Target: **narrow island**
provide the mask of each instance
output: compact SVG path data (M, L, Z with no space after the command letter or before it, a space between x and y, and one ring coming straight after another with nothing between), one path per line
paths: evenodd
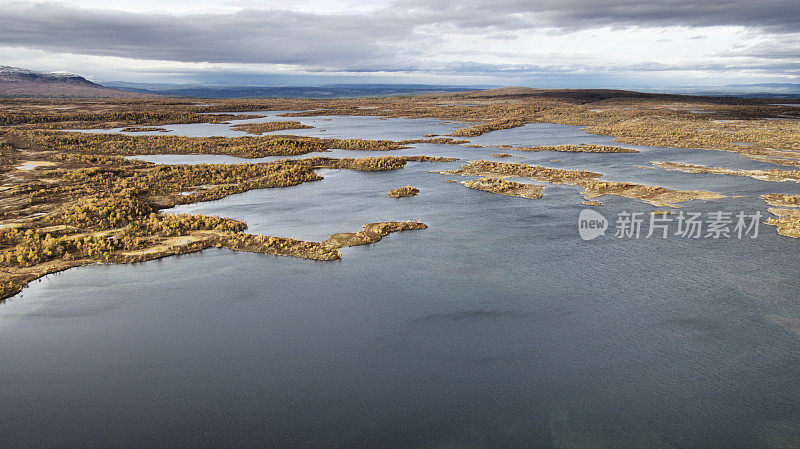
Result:
M517 151L532 152L553 151L551 152L571 152L594 153L640 153L639 150L625 148L612 146L580 144L581 145L548 145L525 147L509 147L509 148Z
M469 127L456 130L450 135L456 137L473 137L482 135L489 132L503 129L507 129L524 126L527 121L520 119L502 119L498 120L494 120Z
M168 130L162 127L125 127L120 130L120 132L134 133L135 132L168 132Z
M674 204L696 199L718 199L724 197L718 193L703 191L682 191L654 186L649 186L626 182L603 181L598 179L602 174L581 170L566 170L519 163L509 163L482 160L478 161L470 161L459 169L438 172L442 174L470 176L493 177L526 177L534 180L548 182L555 184L567 184L579 186L584 188L582 193L588 201L604 195L613 195L637 199L658 207L681 207Z
M540 185L528 184L504 180L499 178L494 178L485 177L474 180L460 182L463 185L472 189L481 190L492 193L531 199L538 199L543 197L542 191L544 186Z
M238 124L231 126L231 129L248 133L248 134L261 135L265 133L284 130L299 129L309 129L314 127L305 125L297 121L272 121L270 122L258 123Z
M699 174L703 173L724 175L741 176L750 177L757 180L773 182L788 182L786 181L800 182L800 171L789 170L769 169L746 170L740 169L731 169L693 164L688 164L673 162L667 162L655 161L651 163L657 167L668 170Z

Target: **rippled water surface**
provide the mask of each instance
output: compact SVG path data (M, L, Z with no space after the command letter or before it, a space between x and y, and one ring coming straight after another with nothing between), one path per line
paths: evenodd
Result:
M684 203L685 211L767 211L758 195L767 192L799 193L796 183L768 183L744 177L688 174L638 168L658 159L736 168L776 168L725 152L625 146L642 150L639 154L524 153L495 148L424 144L384 155L424 154L460 157L453 163L409 163L405 169L387 172L320 170L323 180L283 189L256 190L214 201L177 207L174 211L223 215L246 220L251 232L316 240L375 221L422 219L430 228L390 235L374 245L343 249L341 261L320 262L215 249L133 265L88 266L45 277L0 307L0 447L463 447L800 448L800 334L800 244L761 224L758 239L616 239L612 233L586 243L578 237L579 187L548 185L539 201L496 195L444 182L455 177L432 173L501 151L524 157L504 160L602 172L606 179L721 192L727 199ZM367 117L316 117L298 119L315 127L307 135L399 139L450 133L462 124ZM481 145L614 144L612 137L587 135L575 127L542 124L494 132L470 140ZM613 220L619 212L656 210L637 200L605 196L594 210ZM166 126L184 135L235 135L224 125L199 124ZM251 162L222 156L146 156L156 163ZM409 183L422 191L414 198L389 199L385 192ZM378 153L335 150L321 155L353 158Z

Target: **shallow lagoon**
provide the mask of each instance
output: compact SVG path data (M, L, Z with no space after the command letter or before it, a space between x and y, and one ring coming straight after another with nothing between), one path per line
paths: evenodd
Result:
M373 173L321 169L324 180L284 189L257 190L215 201L177 207L176 211L219 214L247 220L252 232L319 240L334 232L354 231L367 221L421 218L430 228L394 234L371 246L344 248L342 261L324 262L215 250L133 265L83 267L47 277L0 307L1 440L6 447L153 446L204 447L431 447L475 445L501 447L798 447L800 438L800 336L774 323L777 317L800 319L800 241L776 235L773 227L761 225L758 239L615 239L611 234L586 243L578 238L579 187L547 186L540 201L502 196L443 182L453 178L428 171L456 168L465 160L487 158L498 149L425 144L390 154L452 155L464 159L453 163L410 163L402 170ZM609 179L716 191L745 198L684 203L685 211L766 211L757 194L767 191L798 193L796 183L767 183L748 178L635 169L651 160L671 160L736 168L773 168L730 153L638 147L642 154L511 153L528 158L507 160L600 171ZM585 135L573 127L533 125L480 136L488 144L611 143L611 137ZM388 130L340 137L413 136L437 132L396 119L380 121ZM621 210L650 212L656 208L634 200L605 196L596 210L612 220ZM408 184L420 188L420 196L400 199L386 198L388 189ZM377 152L335 151L321 154L353 158Z

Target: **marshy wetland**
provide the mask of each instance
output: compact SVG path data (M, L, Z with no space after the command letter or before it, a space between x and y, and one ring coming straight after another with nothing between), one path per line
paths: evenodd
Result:
M800 156L800 120L766 120L800 112L796 107L673 96L635 97L588 92L578 95L504 90L464 94L343 100L214 100L201 107L190 101L5 100L0 106L2 284L7 300L0 305L1 435L13 447L107 446L394 447L684 447L783 448L800 446L800 241L796 170ZM612 223L621 213L761 213L758 238L616 238L612 230L590 242L578 237L578 218L585 201ZM397 200L386 194L404 185L421 193Z

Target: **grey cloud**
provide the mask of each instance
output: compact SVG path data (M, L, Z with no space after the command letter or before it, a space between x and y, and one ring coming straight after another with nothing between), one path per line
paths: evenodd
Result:
M485 37L489 39L500 40L513 40L518 38L517 34L511 33L493 33L488 35Z
M562 65L519 64L506 64L486 63L470 61L458 61L446 63L420 63L405 65L397 65L387 69L387 71L413 72L418 71L436 74L477 76L514 77L542 75L567 75L585 74L589 76L593 74L637 73L641 74L652 73L698 71L713 73L721 73L733 71L780 71L791 73L800 74L800 66L777 61L764 64L752 62L721 63L723 62L703 63L667 64L656 62L644 62L632 64L600 64L578 61Z
M766 29L772 32L787 32L800 31L800 3L796 0L722 0L708 1L686 0L512 0L433 1L427 0L398 0L394 6L397 10L409 10L428 17L432 20L449 21L463 27L489 26L509 30L536 27L549 27L573 29L581 29L600 26L679 26L696 27L736 25Z
M784 35L773 37L767 40L751 46L737 46L727 51L718 53L718 56L729 57L746 57L751 58L773 60L777 59L791 61L800 67L800 33L796 34Z
M45 3L39 4L0 2L0 45L42 49L57 52L166 61L298 65L308 72L419 72L476 75L507 75L545 72L550 69L536 65L484 64L477 62L437 64L435 48L441 33L477 33L494 40L513 39L518 31L545 26L552 32L565 32L602 26L689 26L741 25L762 35L773 35L773 41L757 47L743 48L719 56L735 58L743 56L763 61L763 68L793 74L798 72L792 66L800 56L796 31L800 34L800 0L726 0L716 1L662 0L655 2L636 0L547 0L449 1L397 0L384 9L373 13L327 14L304 13L282 10L243 10L233 14L205 14L177 15L81 9ZM639 70L643 71L698 70L696 66L662 66L653 62L625 67L606 67L596 63L574 66L574 70ZM470 60L485 54L504 56L499 47L478 49L464 58ZM702 69L716 71L731 70L734 65ZM748 62L749 69L758 70L755 63ZM554 67L562 72L570 68Z
M246 10L233 14L170 16L165 14L136 14L121 12L77 9L49 4L27 5L0 3L0 44L94 55L193 62L303 64L312 65L322 63L346 66L350 64L390 59L394 53L391 43L408 35L412 24L400 20L389 22L366 15L346 15L328 16L277 10Z

